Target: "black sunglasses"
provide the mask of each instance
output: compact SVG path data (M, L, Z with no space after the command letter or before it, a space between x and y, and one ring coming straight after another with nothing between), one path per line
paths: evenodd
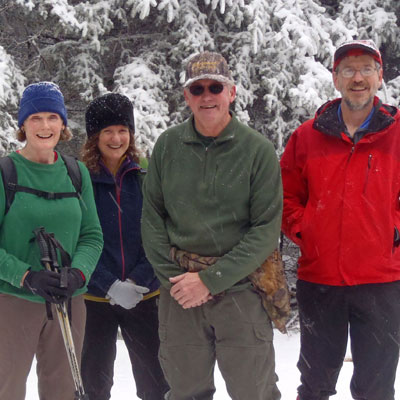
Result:
M190 86L189 89L190 93L195 96L199 96L203 94L206 88L208 88L209 92L213 94L219 94L223 91L224 87L225 86L221 83L215 83L206 87L199 84L195 84Z

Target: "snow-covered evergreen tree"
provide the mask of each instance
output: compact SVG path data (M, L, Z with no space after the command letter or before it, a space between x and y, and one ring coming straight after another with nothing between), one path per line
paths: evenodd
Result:
M397 104L400 93L398 46L400 4L389 0L276 0L272 2L261 0L0 0L0 42L1 62L0 105L3 151L9 149L4 138L12 142L11 133L22 85L40 80L53 80L59 84L65 96L71 126L81 142L84 136L83 116L88 101L109 91L119 91L129 96L135 104L137 138L141 146L149 153L157 137L166 127L180 122L189 115L182 95L183 69L185 61L192 53L205 50L219 51L226 57L232 69L238 88L234 109L240 118L273 140L280 154L288 136L296 126L313 115L316 109L328 99L337 96L332 84L330 71L334 49L340 42L354 37L374 39L382 50L385 67L386 90L380 94L389 102Z
M0 156L4 155L18 147L18 143L15 138L14 134L17 129L16 116L19 98L19 94L23 88L24 82L25 80L20 70L16 66L11 57L5 52L4 48L0 46Z

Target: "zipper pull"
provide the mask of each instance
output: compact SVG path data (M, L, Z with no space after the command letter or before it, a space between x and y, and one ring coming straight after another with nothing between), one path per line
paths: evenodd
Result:
M371 167L372 159L372 154L369 154L368 159L368 169L372 168Z
M354 145L353 145L349 154L349 156L347 162L349 162L354 151Z

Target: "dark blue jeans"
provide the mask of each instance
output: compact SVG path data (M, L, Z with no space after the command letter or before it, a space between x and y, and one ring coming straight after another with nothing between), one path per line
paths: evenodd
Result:
M353 398L360 400L394 400L394 384L399 355L400 331L400 281L385 283L341 287L316 284L299 280L297 284L297 299L299 308L301 335L301 349L298 367L301 373L301 384L298 389L301 400L325 400L336 393L335 388L339 373L343 363L347 345L348 336L350 336L354 370L350 387Z
M108 303L85 300L87 312L86 328L82 354L82 377L85 389L90 399L99 400L109 400L113 379L114 363L116 355L116 343L118 330L120 326L122 336L129 353L137 390L137 396L144 400L162 400L168 388L161 369L158 358L159 343L158 330L158 308L156 302L157 296L141 302L133 309L127 310L119 306L112 306Z

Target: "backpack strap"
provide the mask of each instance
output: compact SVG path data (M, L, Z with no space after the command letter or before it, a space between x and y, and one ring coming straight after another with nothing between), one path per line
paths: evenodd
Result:
M16 192L23 192L28 193L44 198L48 200L53 200L65 198L69 198L74 197L79 198L79 194L76 192L52 192L44 191L16 184L12 184L8 181L8 185L9 187L8 189L11 193L11 191ZM14 195L11 196L14 197Z
M82 190L82 178L80 169L76 158L72 156L66 155L61 154L61 158L62 158L66 166L68 174L76 191L80 197Z
M14 199L15 193L15 188L17 185L18 181L16 169L13 160L9 156L5 156L0 158L0 168L4 187L6 204L5 205L5 213L6 215Z
M7 214L12 203L16 192L18 191L32 194L49 200L75 197L79 199L82 191L82 177L78 163L75 157L64 155L61 156L66 166L68 174L76 191L74 192L61 192L57 193L44 191L24 186L18 185L18 181L17 172L13 160L8 156L0 158L0 167L2 176L6 199L5 214Z

